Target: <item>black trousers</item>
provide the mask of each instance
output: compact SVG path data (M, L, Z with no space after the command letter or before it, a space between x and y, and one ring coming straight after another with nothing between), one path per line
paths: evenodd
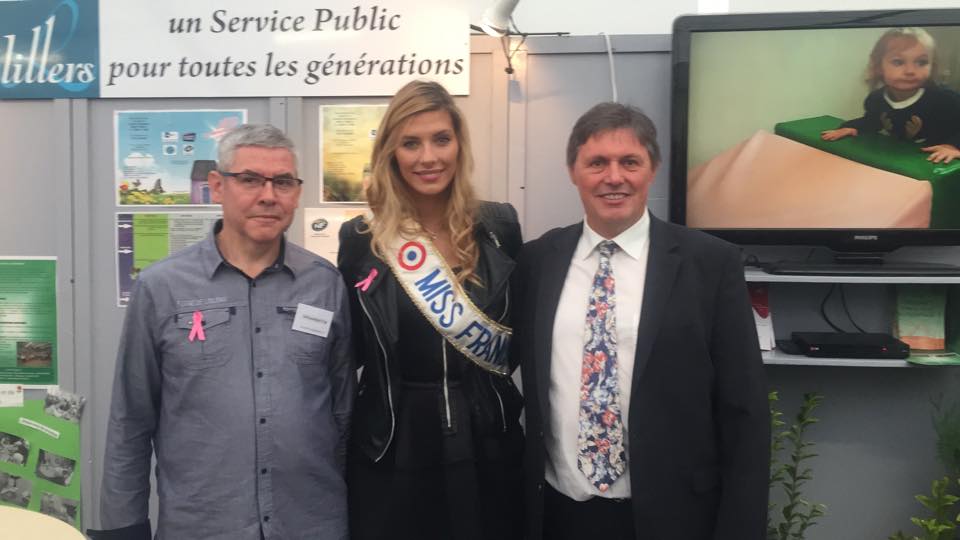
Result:
M585 501L575 501L555 490L548 482L544 485L544 511L543 536L544 540L582 540L594 538L609 540L635 540L635 535L631 503L629 499L609 499L596 497Z

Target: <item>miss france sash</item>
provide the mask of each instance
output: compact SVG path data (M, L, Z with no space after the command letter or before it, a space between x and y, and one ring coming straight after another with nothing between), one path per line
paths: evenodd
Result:
M422 314L446 340L469 359L485 370L507 376L509 372L507 357L512 330L492 320L472 302L455 278L453 273L428 239L416 236L413 240L399 239L391 247L387 262L399 282Z

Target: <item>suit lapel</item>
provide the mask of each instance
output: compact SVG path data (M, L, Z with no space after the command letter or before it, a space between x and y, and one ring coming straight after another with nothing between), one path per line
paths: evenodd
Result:
M665 223L650 215L650 242L640 321L638 330L633 377L631 388L635 392L650 357L650 353L663 319L662 315L670 297L681 259L678 242Z
M536 368L538 396L542 418L549 418L549 407L548 390L550 383L552 340L554 321L560 297L573 255L582 232L582 222L562 230L553 238L543 258L536 267L540 270L533 278L538 280L537 293L535 299L536 305L529 308L537 312L533 344L535 348L534 356Z

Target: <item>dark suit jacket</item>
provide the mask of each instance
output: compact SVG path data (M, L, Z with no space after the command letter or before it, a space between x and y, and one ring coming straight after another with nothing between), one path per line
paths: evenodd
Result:
M629 412L628 459L637 540L760 540L765 538L769 468L770 430L765 378L739 253L735 247L714 237L651 218L649 255L638 335ZM551 407L548 399L553 325L559 298L583 223L553 230L524 246L517 271L513 353L520 359L526 407L527 447L525 455L527 540L542 539L545 448L544 432L548 430Z

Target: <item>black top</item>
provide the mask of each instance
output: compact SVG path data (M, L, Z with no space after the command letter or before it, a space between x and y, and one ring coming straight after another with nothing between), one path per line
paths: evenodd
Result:
M885 100L883 87L872 92L864 99L865 116L845 122L842 126L855 128L859 131L877 133L925 145L950 144L960 149L960 95L952 91L937 87L927 87L921 97L914 103L901 109L895 109Z
M414 303L404 291L400 290L398 295L399 333L401 337L397 342L398 362L401 380L406 383L441 383L444 376L444 370L442 354L442 346L445 340L427 320ZM447 380L459 381L466 358L454 348L449 347L447 353Z

